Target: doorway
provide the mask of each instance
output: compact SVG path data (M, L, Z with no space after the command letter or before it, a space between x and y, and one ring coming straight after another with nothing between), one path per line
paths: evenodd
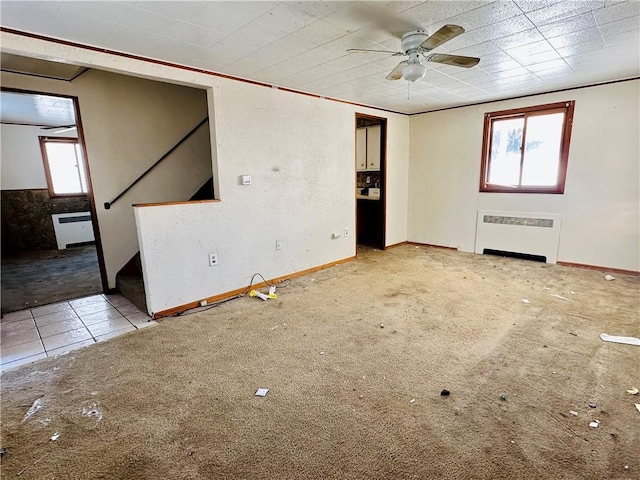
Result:
M387 119L356 113L356 193L356 234L357 250L368 248L385 249L386 185L386 149Z
M77 100L73 97L3 88L0 92L1 110L0 123L2 142L2 230L1 309L3 314L103 292L105 288L105 277L101 250Z

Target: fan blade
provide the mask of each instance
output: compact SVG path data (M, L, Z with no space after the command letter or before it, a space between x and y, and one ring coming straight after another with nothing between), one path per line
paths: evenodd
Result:
M425 57L427 61L460 67L467 68L473 67L479 63L481 59L474 57L460 56L456 55L442 54L432 54Z
M402 56L406 54L402 52L397 52L386 50L380 50L362 49L352 48L345 51L350 52L354 52L375 53L384 53L389 54L393 56Z
M389 80L397 80L401 78L402 78L403 69L410 62L407 60L401 62L387 75L386 79Z
M422 43L420 47L427 51L432 50L450 40L461 34L465 31L462 27L455 25L445 25L433 34Z
M76 126L74 125L54 125L52 126L41 126L41 129L46 130L58 129L63 128L71 128Z

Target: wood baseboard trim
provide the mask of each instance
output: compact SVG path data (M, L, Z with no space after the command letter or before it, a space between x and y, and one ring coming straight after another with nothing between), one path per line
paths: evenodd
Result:
M640 271L629 270L599 266L569 262L557 261L556 264L563 266L578 268L593 270L604 272L609 272L629 275L640 276Z
M268 280L269 284L277 284L290 279L302 276L329 268L355 260L356 256L352 256L332 262L278 277ZM267 285L265 281L213 296L205 298L207 304L213 304L217 302L241 295L250 288L255 289L261 288ZM201 300L193 302L151 314L153 319L171 316L184 311L194 308L199 307Z
M418 242L408 241L405 243L409 245L419 246L430 247L443 249L457 251L459 250L455 247L452 247L440 245L422 243Z
M385 247L385 250L387 250L403 246L408 244L408 242L407 241L403 241L395 244L389 245Z

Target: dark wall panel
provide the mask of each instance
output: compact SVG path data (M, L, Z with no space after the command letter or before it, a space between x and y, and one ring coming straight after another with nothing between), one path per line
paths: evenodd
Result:
M38 189L34 190L1 190L1 224L2 256L23 250L40 250L57 249L57 245L51 215L60 213L85 212L90 210L87 196L56 198L50 198L47 189Z

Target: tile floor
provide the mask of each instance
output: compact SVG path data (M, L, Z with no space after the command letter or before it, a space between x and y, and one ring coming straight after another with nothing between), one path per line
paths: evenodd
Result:
M1 370L5 371L40 359L57 355L118 336L126 333L157 324L145 313L141 311L121 295L106 295L100 294L6 314L0 321L0 358Z

